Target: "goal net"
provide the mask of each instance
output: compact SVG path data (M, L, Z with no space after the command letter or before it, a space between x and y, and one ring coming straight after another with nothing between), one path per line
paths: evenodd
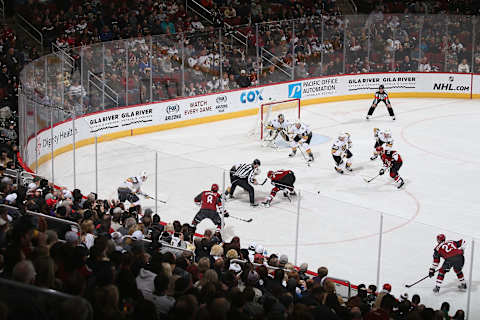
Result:
M266 103L261 104L259 108L258 119L256 122L255 127L250 130L249 134L263 141L265 128L269 121L276 118L279 114L283 114L286 120L292 122L296 120L300 119L301 112L300 103L300 99L287 99L285 100L273 101Z

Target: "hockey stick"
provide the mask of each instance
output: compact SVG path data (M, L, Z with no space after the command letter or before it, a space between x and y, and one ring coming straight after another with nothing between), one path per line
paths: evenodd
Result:
M408 288L409 288L421 282L430 277L430 275L428 275L411 284L405 284L405 287ZM439 270L435 270L434 274L435 273L441 269L437 269Z
M156 198L150 196L146 194L142 194L146 199L150 199L155 200L161 203L166 204L167 204L167 202L163 200L158 199L154 199Z
M370 179L366 179L364 176L363 179L366 183L369 183L376 179L376 178L380 176L380 174L377 174L377 175Z
M230 215L229 216L229 217L234 219L249 223L250 222L254 221L253 220L252 218L246 219L245 219L238 217Z
M260 184L257 184L262 186L267 182L268 178L264 178L266 179Z
M301 147L302 146L298 146L298 148L300 151L308 167L310 167L310 163L307 159Z

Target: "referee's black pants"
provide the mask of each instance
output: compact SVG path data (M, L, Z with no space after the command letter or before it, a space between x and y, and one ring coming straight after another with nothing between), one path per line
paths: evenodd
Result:
M254 204L254 190L253 186L250 185L248 181L248 178L235 178L237 179L233 181L232 184L230 191L230 194L232 197L237 186L239 186L245 190L249 193L249 200L251 204Z

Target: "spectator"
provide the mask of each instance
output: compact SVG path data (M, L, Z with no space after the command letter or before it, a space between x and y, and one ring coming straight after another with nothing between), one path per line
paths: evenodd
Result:
M394 297L390 294L386 293L381 300L381 302L378 309L375 309L371 311L365 316L365 320L384 319L386 320L390 318L390 314L392 314L393 309L396 305L396 301Z
M236 11L234 7L230 6L228 7L224 10L224 16L229 19L236 17Z
M251 83L251 82L248 76L247 78L246 72L245 70L241 70L240 75L236 81L239 87L242 88L249 87Z
M423 57L421 60L421 61L418 66L418 71L421 72L431 72L432 70L430 65L427 59L427 57Z
M462 310L457 310L455 314L452 318L452 320L464 320L465 318L465 312Z
M443 302L441 306L440 310L442 314L442 319L443 319L447 320L452 318L449 316L450 306L448 302Z
M162 33L169 35L177 33L176 32L175 27L173 23L170 20L169 16L166 16L165 20L161 22L161 29Z
M403 72L411 72L415 70L413 63L410 60L410 58L407 54L404 58L403 62L400 65L400 71Z
M462 59L461 63L458 66L458 72L461 73L468 73L470 72L470 68L468 64L466 59Z
M303 280L307 280L309 278L307 274L306 274L308 270L308 263L302 263L299 268L298 274L300 279Z
M389 295L392 289L391 285L387 283L385 284L384 284L380 293L378 294L374 304L374 309L377 309L381 307L381 303L384 296Z
M12 274L12 280L20 282L26 284L32 284L35 282L36 274L35 268L33 264L30 260L24 260L19 262L14 266Z
M164 318L168 315L169 311L171 310L175 303L175 299L173 297L166 295L167 290L169 286L169 279L167 275L161 273L155 277L154 284L155 289L153 293L149 299L154 303L157 315L159 319Z
M328 269L325 267L319 267L317 271L317 275L314 279L314 281L322 286L323 286L324 282L325 281L328 274Z

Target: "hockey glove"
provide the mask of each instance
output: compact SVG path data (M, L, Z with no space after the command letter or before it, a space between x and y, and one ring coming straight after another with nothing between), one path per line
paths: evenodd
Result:
M434 268L430 268L429 271L429 273L428 274L431 279L434 275L436 271Z
M385 173L385 169L384 168L380 169L379 174L379 175L383 175Z

